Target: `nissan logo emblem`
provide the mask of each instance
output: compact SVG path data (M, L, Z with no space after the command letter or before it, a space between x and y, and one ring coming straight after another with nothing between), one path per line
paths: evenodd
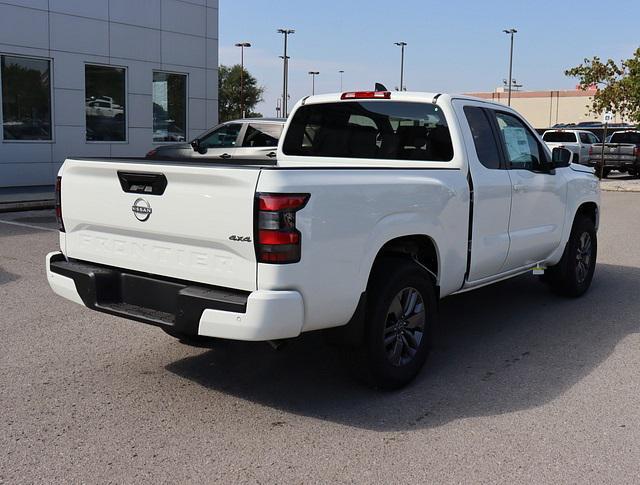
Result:
M152 209L150 205L146 200L142 198L137 198L133 204L132 209L135 216L139 221L143 222L148 220L152 212Z

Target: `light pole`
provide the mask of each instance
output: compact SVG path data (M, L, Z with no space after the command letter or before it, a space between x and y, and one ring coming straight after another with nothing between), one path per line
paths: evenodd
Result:
M240 43L236 43L235 46L241 48L241 61L240 84L240 102L241 108L240 110L241 114L242 119L245 117L244 102L244 83L243 79L244 69L244 48L248 48L251 47L251 44L247 42Z
M403 41L401 42L395 42L394 44L397 46L401 47L401 58L400 79L400 91L404 91L404 53L405 47L407 43Z
M288 60L289 58L287 54L288 36L296 32L292 29L278 29L277 32L283 34L284 38L284 52L283 56L279 56L283 59L283 78L282 115L285 119L288 115L287 105L288 95Z
M339 70L340 78L340 90L342 93L343 89L343 75L345 71L343 70Z
M311 75L312 79L312 95L316 94L315 93L315 76L320 74L320 72L318 71L309 71L308 74Z
M511 29L506 29L502 31L510 36L510 48L509 69L508 92L508 107L511 103L512 83L512 67L513 55L514 35L518 31L512 27Z

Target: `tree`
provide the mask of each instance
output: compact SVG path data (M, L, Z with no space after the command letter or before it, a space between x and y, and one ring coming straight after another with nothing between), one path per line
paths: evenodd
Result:
M241 96L240 81L241 65L235 65L231 67L222 65L219 68L219 118L221 122L242 117L241 108ZM259 117L263 115L253 111L256 105L263 100L262 96L264 92L264 88L258 85L257 81L245 68L243 74L244 96L244 106L246 117Z
M590 59L585 58L583 64L565 71L565 75L579 78L579 89L586 90L593 85L597 86L590 109L590 112L598 115L606 111L611 111L640 124L640 48L638 48L630 59L623 60L618 64L610 58L604 63L597 56Z

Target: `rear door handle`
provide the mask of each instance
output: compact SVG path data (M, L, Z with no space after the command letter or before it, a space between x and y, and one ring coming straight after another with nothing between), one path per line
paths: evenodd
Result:
M219 158L226 159L232 158L231 157L231 155L227 153L226 153L219 155Z
M273 158L277 156L276 152L272 152L274 151L271 152L265 155L268 156L266 157Z

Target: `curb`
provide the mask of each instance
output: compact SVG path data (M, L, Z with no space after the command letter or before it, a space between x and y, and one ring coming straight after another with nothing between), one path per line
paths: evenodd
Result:
M54 208L55 202L53 199L49 200L25 201L19 202L12 202L0 203L0 213L7 212L21 211L26 210L49 209Z
M608 185L601 185L601 191L618 192L635 192L640 193L640 185L632 186L615 185L611 185L607 184Z

